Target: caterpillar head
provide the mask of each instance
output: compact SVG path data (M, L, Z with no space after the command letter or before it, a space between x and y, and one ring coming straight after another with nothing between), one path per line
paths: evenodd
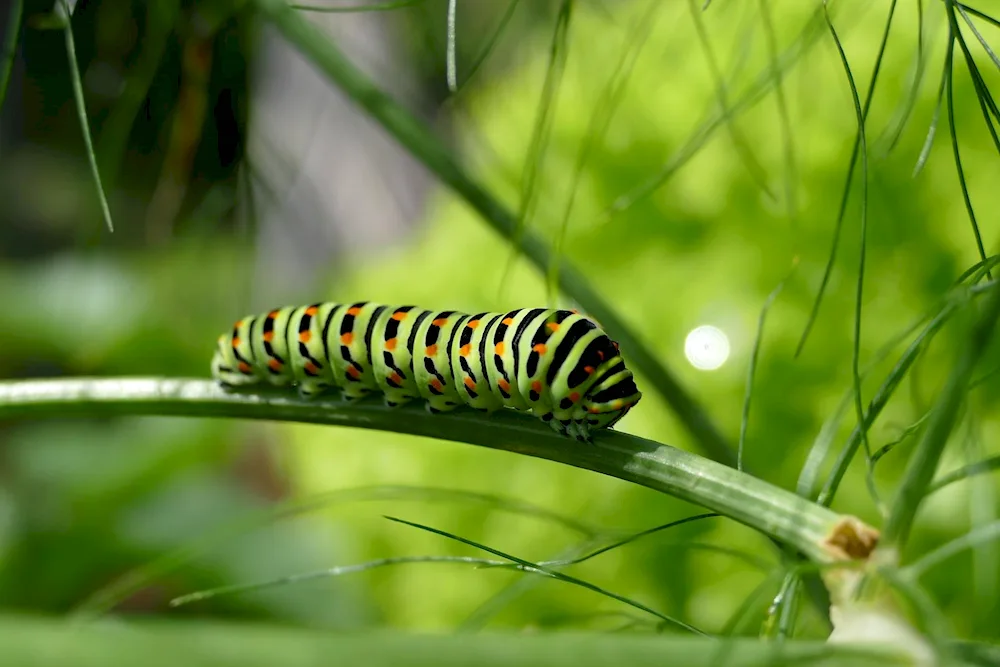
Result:
M640 400L642 395L635 384L632 372L625 367L624 361L618 353L617 343L612 342L614 354L598 371L598 378L591 386L583 397L582 405L587 411L587 423L590 428L610 428L622 418Z

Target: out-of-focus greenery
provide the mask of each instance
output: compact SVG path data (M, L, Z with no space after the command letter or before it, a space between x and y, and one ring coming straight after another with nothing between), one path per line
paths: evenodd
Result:
M718 106L716 89L686 3L663 3L607 135L595 137L589 120L633 31L639 6L576 3L549 147L537 183L541 205L528 224L553 239L704 403L735 444L757 318L766 295L796 267L767 320L747 438L746 466L773 483L792 489L813 439L851 383L851 351L861 203L852 197L837 260L819 319L800 357L793 356L823 274L856 126L851 94L835 46L823 30L783 80L794 141L794 170L785 162L780 113L772 93L734 123L765 169L772 198L754 181L724 127L664 185L623 211L604 214L618 198L655 174ZM95 423L8 424L0 432L0 603L15 610L66 612L125 572L278 499L375 484L422 485L500 494L541 505L599 528L641 529L698 512L697 508L626 483L543 461L404 436L319 427L148 419ZM251 245L203 196L233 190L239 150L223 165L211 138L246 122L240 107L243 80L232 75L252 53L247 17L239 15L217 35L209 96L217 109L189 177L194 185L170 243L145 244L142 204L162 156L182 40L172 35L130 139L119 191L113 195L116 237L103 237L68 115L72 109L57 34L25 31L26 74L21 108L32 139L49 153L19 152L0 175L4 225L0 299L0 376L149 374L206 375L213 338L252 301ZM619 607L591 593L513 573L442 565L404 566L167 609L168 598L204 586L245 582L382 557L427 554L469 554L468 548L381 519L387 513L442 528L527 559L555 558L579 543L579 535L545 521L489 511L481 505L390 500L348 503L223 542L218 550L134 596L121 609L147 613L252 616L337 627L384 626L441 630L463 627L617 627ZM899 9L868 121L869 162L867 259L861 363L934 303L977 255L942 120L926 167L912 174L934 111L944 32L940 7L928 6L931 62L905 130L891 152L885 131L908 94L918 33L915 9ZM336 280L313 291L316 299L369 300L476 311L565 302L449 194L437 191L416 234L390 250L334 257ZM725 520L712 518L606 554L573 570L575 574L711 631L718 630L767 575L741 558L697 547L710 542L777 562L765 539ZM502 72L483 72L458 103L457 148L485 183L516 209L547 61L551 21L508 33ZM959 635L996 640L1000 600L994 544L928 572L924 581ZM725 75L730 100L770 66L756 6L717 1L702 16ZM998 160L967 76L960 70L954 87L965 174L989 252L996 234ZM996 479L986 476L948 488L926 501L906 556L916 556L997 516ZM925 413L947 372L958 330L948 326L869 434L873 448L887 444ZM963 424L945 455L945 470L997 453L997 382L989 380L971 392ZM833 15L860 88L866 88L889 3L839 3ZM683 361L684 337L701 323L725 330L733 353L717 372L698 372ZM649 392L618 428L669 443L688 444L660 398ZM122 20L123 32L78 16L82 62L140 25L107 3L92 3L87 11ZM833 504L879 527L882 522L857 460ZM780 46L788 48L816 8L790 1L770 3ZM911 439L880 460L874 477L885 501L899 479ZM579 150L592 141L565 234L559 230ZM744 630L753 635L779 582L771 579ZM116 107L113 96L89 100L95 127ZM866 401L891 364L891 356L864 383ZM400 19L415 45L424 23L409 14ZM1000 81L986 54L973 49L989 83ZM809 610L802 635L821 636L823 627ZM786 173L794 185L794 205L784 198ZM842 442L853 422L850 410L835 442ZM1000 363L997 349L989 350L984 370ZM134 55L136 36L120 52Z

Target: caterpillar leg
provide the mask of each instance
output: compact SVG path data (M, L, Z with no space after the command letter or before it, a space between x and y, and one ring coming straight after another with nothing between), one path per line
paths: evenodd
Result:
M302 399L307 400L314 399L320 396L329 390L333 386L329 383L323 382L300 382L297 387L298 394Z
M386 394L384 397L384 403L386 407L393 408L406 404L418 397L402 394L391 394L393 395Z
M540 418L545 422L558 434L564 436L568 435L568 421L565 421L557 419L550 413L546 413Z
M563 436L570 437L582 442L591 442L589 426L585 420L565 419L563 420L557 419L553 413L550 412L540 415L540 419L545 422L557 433Z
M356 386L354 387L344 388L342 392L342 399L346 402L357 402L367 397L372 393L371 390Z
M459 405L457 402L451 400L435 398L434 400L427 400L425 403L425 409L431 414L439 414L445 412L449 412L456 409Z
M567 426L567 434L582 442L591 442L589 427L585 420L574 420Z

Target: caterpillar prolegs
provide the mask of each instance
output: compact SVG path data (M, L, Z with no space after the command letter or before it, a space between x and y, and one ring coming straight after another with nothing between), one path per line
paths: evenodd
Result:
M560 433L587 441L591 430L612 427L642 398L616 344L592 320L571 311L536 308L470 315L452 311L432 311L410 306L395 307L364 302L351 304L320 303L282 308L236 321L231 331L219 337L211 374L227 389L265 383L278 386L295 386L303 397L312 397L338 387L349 401L380 391L390 408L422 397L431 413L450 411L464 404L487 413L503 407L531 412Z

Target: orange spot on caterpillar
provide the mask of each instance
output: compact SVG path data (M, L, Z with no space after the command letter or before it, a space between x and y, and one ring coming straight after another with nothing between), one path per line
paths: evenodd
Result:
M513 318L507 317L509 318L505 318L502 320L502 324L509 326L513 324L514 321Z
M271 358L268 363L269 368L275 371L281 371L283 364L279 360Z
M274 310L270 312L267 314L268 319L276 319L278 316L279 312L278 310Z
M618 342L614 341L612 341L612 343L615 348L615 350L620 352L620 348Z
M429 383L431 387L438 391L442 391L443 387L442 383L437 378L433 378Z
M439 318L432 321L432 325L434 326L441 327L445 326L448 322L448 318Z
M600 350L599 349L597 353L599 357L602 361L606 358L605 357L604 352Z
M299 333L299 341L303 343L308 343L311 339L311 333L308 329Z
M355 307L350 307L346 312L347 315L356 317L357 316L361 313L361 308Z
M471 350L471 344L465 344L460 348L460 352L461 356L467 356L470 354Z
M477 328L480 322L479 320L472 320L466 325L468 329L473 329Z
M311 316L315 316L318 312L318 308L315 306L309 306L304 312L305 315Z
M237 337L232 338L232 347L234 348L238 348L240 344L241 340Z
M624 403L621 399L613 401L611 406L614 410L618 410L624 407Z
M576 403L580 398L580 394L577 392L572 392L569 396L570 401L574 403Z
M387 377L393 384L401 385L403 381L402 377L395 371Z
M395 320L400 321L405 320L408 314L407 312L394 312L391 317Z
M466 376L464 380L464 385L470 389L475 390L476 386L476 382L472 378L471 376Z
M239 320L234 323L233 328L235 329L239 329L243 324L243 320Z
M262 337L265 342L270 342L273 340L274 336L274 332L272 331L267 331L269 332L264 332Z
M244 362L239 362L238 366L238 370L242 373L246 374L250 374L252 369L248 363Z
M425 355L429 357L436 356L438 351L438 346L435 344L426 347L425 351Z
M505 392L509 393L510 387L509 383L506 379L502 378L498 380L498 386Z
M540 394L542 390L542 385L540 381L537 380L532 382L531 387L531 388L536 394Z
M305 365L304 364L304 369L309 373L315 374L319 372L319 368L311 361L307 361Z
M498 355L503 355L505 350L505 345L503 341L496 343L495 348L495 353Z
M353 332L348 332L341 335L341 343L344 345L351 345L353 338Z
M548 349L545 344L540 343L533 346L532 350L536 352L540 355L544 355Z
M351 377L356 379L360 377L361 373L357 368L353 366L349 366L347 369L347 374Z
M585 365L584 370L588 375L590 375L594 373L596 369L594 367L590 366L586 366Z
M560 324L555 322L549 322L545 325L551 332L555 332L559 330L560 326Z
M385 341L384 345L385 349L390 351L394 350L397 344L397 338L393 338Z
M600 414L601 412L600 408L596 407L592 407L587 410L591 414Z

